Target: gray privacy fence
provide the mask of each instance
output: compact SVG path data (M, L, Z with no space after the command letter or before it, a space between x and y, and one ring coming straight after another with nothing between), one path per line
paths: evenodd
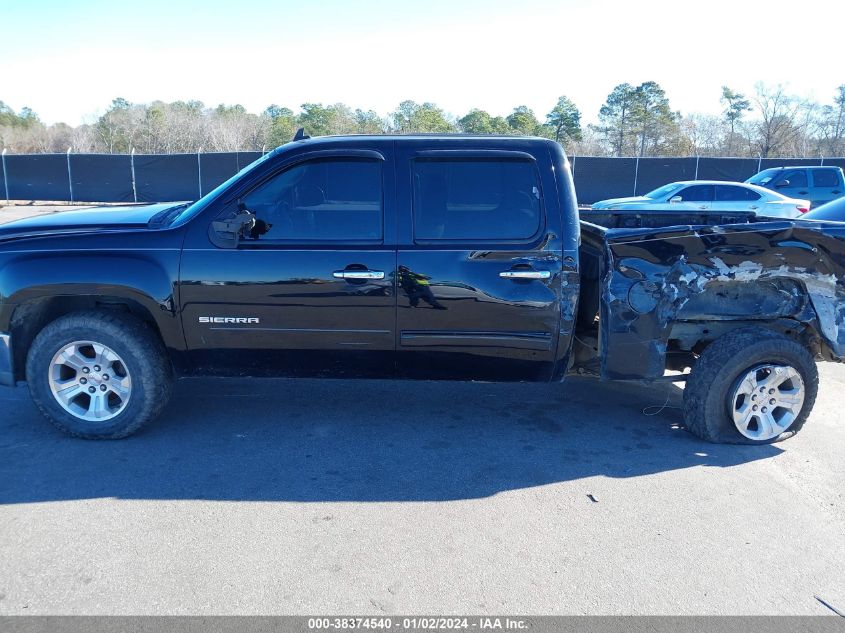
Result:
M263 152L236 152L156 155L144 154L68 154L37 154L17 155L4 153L2 157L2 177L3 187L0 192L8 200L32 200L106 202L148 202L196 200L261 156Z
M146 202L196 200L261 156L263 152L236 152L156 155L138 154L125 155L105 154L39 154L15 155L4 152L2 156L2 194L8 200L38 200L98 202ZM588 204L606 198L640 195L672 181L702 179L742 181L765 168L792 165L827 165L845 167L845 158L780 159L690 157L686 158L574 157L570 158L579 202Z

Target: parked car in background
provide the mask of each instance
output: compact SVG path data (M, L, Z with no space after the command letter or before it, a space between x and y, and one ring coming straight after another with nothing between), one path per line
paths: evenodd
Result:
M813 208L845 195L845 179L842 168L831 166L819 166L811 167L801 166L791 167L787 166L767 169L762 171L748 179L745 182L777 191L789 197L808 198Z
M817 207L804 216L805 219L820 221L830 221L845 222L845 196Z
M592 204L592 210L689 211L705 210L722 211L752 211L759 215L769 217L796 218L809 211L810 205L808 200L789 198L782 194L759 186L744 183L700 180L676 182L665 185L642 196L608 199Z

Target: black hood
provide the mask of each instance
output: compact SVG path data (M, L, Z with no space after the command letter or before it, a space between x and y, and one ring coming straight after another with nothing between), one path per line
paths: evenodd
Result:
M0 224L0 240L9 238L97 230L111 230L147 228L150 219L158 214L183 203L160 203L147 205L120 207L101 207L44 214Z

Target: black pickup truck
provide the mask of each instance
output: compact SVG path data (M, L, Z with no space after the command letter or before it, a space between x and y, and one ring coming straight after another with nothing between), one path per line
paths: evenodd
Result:
M561 381L569 373L593 374L607 380L684 381L685 420L690 431L710 441L760 443L785 438L801 429L813 405L819 384L815 360L841 361L845 355L845 224L764 219L741 213L692 216L669 213L579 213L568 163L558 144L537 138L437 136L351 136L295 140L264 156L197 202L69 212L0 225L0 382L9 386L26 379L37 407L62 430L86 438L127 437L163 410L175 375L385 377L473 380Z

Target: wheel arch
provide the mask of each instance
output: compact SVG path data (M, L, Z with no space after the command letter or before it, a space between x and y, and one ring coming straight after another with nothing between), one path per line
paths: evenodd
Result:
M98 293L59 294L44 292L15 305L9 319L9 331L11 335L14 373L16 381L24 378L27 352L35 338L46 326L60 318L73 313L92 310L124 312L147 324L168 351L184 349L184 342L176 315L165 310L155 301L137 290L129 288L110 288L104 295L101 287Z
M750 328L756 328L785 336L806 348L814 357L827 359L832 352L813 321L806 321L788 317L765 320L722 320L678 321L673 323L668 337L667 356L673 353L686 353L697 357L708 347L721 337L735 331Z

